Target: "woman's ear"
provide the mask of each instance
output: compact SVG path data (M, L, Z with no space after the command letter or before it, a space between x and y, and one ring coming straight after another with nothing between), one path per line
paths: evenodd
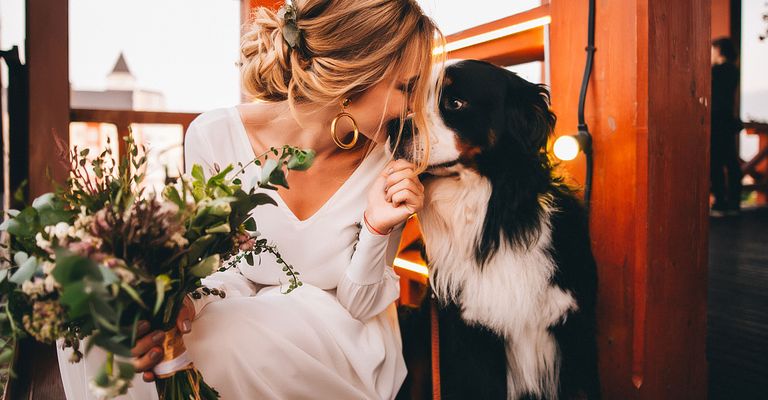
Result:
M531 83L521 78L512 72L508 72L508 80L506 98L505 111L507 118L507 127L512 135L516 137L532 151L542 150L546 147L548 139L554 129L556 121L556 116L550 109L550 95L545 85Z

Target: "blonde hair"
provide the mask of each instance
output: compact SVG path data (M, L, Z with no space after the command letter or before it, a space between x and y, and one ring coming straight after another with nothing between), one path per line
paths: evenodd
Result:
M250 25L241 39L241 74L244 90L255 99L270 102L287 101L293 111L297 103L339 104L342 99L359 94L406 68L417 69L419 77L408 95L412 98L415 130L422 139L422 151L418 151L419 173L427 167L429 148L426 117L428 98L434 90L430 76L434 64L442 61L442 53L434 54L433 49L444 44L443 36L432 20L425 15L415 0L293 0L297 16L296 21L301 36L294 49L285 41L282 31L285 21L268 8L261 7L254 9ZM400 132L397 139L398 145L407 109L401 112Z

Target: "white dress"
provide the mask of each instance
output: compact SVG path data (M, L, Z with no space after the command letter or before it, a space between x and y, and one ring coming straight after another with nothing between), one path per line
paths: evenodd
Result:
M392 267L403 224L386 236L372 234L361 224L369 187L386 164L387 158L381 146L377 146L338 190L314 215L302 221L294 215L276 192L265 190L279 205L257 207L253 213L260 233L278 248L284 260L296 268L303 285L289 294L281 294L288 286L285 274L272 256L265 253L255 267L242 262L237 268L215 273L202 281L207 287L224 289L227 297L207 296L195 301L196 317L184 341L193 361L208 383L220 393L222 399L394 399L406 375L395 304L399 294L399 279ZM204 112L190 125L185 140L185 165L200 164L207 170L215 163L222 165L250 162L254 154L237 109L232 107ZM90 371L72 371L71 367L61 370L68 399L89 399L82 375ZM138 378L126 398L147 399L155 385L144 383ZM261 173L258 166L251 165L246 171L243 181L246 186ZM60 354L60 366L72 366L65 361L67 352Z

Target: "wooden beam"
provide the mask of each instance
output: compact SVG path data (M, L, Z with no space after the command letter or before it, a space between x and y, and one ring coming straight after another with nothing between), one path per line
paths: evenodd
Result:
M706 398L706 362L705 358L708 183L710 70L709 51L710 23L710 0L694 0L683 3L660 0L630 0L618 2L598 2L596 17L596 47L595 64L586 101L587 122L593 134L595 171L590 220L592 247L599 265L598 342L603 399L631 399ZM558 116L557 135L572 134L576 129L578 94L585 60L587 1L551 0L551 81L554 109ZM583 157L562 164L576 182L584 182Z
M494 31L500 29L527 22L533 20L550 16L550 5L547 4L519 13L470 28L447 36L445 40L449 43Z
M544 61L544 27L538 27L512 35L449 52L447 58L466 59L479 59L491 62L502 66L506 66L524 63L534 61Z
M544 43L544 29L541 25L514 34L483 42L448 52L448 58L471 59L479 59L505 66L534 61L543 61L545 56ZM530 21L550 17L550 7L548 3L536 8L484 24L447 36L446 43L453 43L493 32L505 28L526 23Z

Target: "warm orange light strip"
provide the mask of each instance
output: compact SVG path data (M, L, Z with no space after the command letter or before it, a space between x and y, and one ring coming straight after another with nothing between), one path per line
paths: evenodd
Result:
M420 274L424 276L428 276L429 274L427 267L423 265L416 263L400 258L395 258L394 263L395 266L401 268L409 270Z
M444 47L438 47L433 50L433 54L439 54L445 51L449 52L487 42L522 32L539 27L547 25L551 23L551 16L545 16L539 18L519 23L495 30L447 43Z

